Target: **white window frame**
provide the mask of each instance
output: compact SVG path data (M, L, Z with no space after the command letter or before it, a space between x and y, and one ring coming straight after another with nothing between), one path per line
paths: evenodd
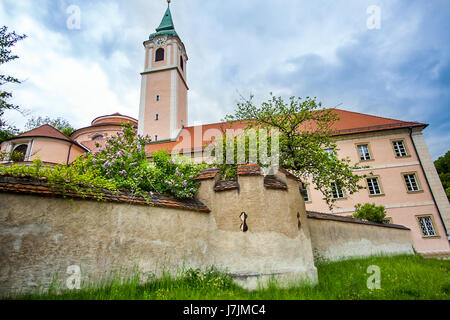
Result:
M304 196L304 200L305 204L307 202L311 202L311 200L308 186L305 186L304 189L305 194Z
M423 216L418 216L416 217L421 231L424 238L428 238L437 237L439 236L435 225L434 220L432 215L421 215ZM428 220L428 225L427 222L427 218ZM423 218L423 222L422 224L422 220Z
M399 140L392 140L392 143L396 157L405 157L409 156L408 150L407 150L405 141L401 139ZM401 149L398 144L398 143L401 143Z
M367 179L366 177L367 188L368 186L369 195L372 196L383 195L383 191L381 185L379 177L368 177ZM371 193L371 186L372 188L375 193ZM377 187L379 192L377 194L376 192L376 188ZM375 179L376 185L377 186L375 188L375 184L373 182ZM369 181L370 179L370 183Z
M361 161L365 161L372 160L371 152L369 146L369 144L358 144L357 147L358 152L360 160ZM364 150L361 150L362 149Z
M27 145L27 150L25 155L24 156L24 162L25 162L29 161L29 157L30 158L33 145L33 139L23 139L19 140L11 141L8 145L6 149L6 153L7 151L8 153L14 151L15 148L21 145Z
M332 182L331 185L333 190L332 195L333 199L343 199L345 198L345 194L343 189L338 187L337 183L336 182ZM335 198L335 192L333 191L336 191L337 198L336 196Z
M412 173L404 173L402 174L404 182L406 186L408 192L417 192L421 191L421 187L419 181L415 172L410 172ZM410 190L409 186L413 187L413 183L414 183L417 189ZM413 182L412 179L409 177L412 176L414 177Z

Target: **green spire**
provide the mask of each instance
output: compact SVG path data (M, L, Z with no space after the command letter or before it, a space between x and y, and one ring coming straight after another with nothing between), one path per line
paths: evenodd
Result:
M156 28L156 33L154 33L150 35L149 40L151 40L155 38L155 37L159 35L174 36L178 36L175 30L170 10L170 9L169 5L158 28Z
M155 30L158 32L165 30L174 30L174 26L170 10L170 7L168 7L162 20L160 26Z

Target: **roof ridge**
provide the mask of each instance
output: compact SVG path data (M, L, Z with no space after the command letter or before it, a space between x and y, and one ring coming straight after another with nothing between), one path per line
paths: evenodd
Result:
M334 110L338 110L344 112L357 114L365 116L373 117L375 118L389 120L405 123L412 123L423 124L425 123L414 121L408 121L391 118L378 116L366 113L359 112L346 110L338 108L330 108L328 109Z

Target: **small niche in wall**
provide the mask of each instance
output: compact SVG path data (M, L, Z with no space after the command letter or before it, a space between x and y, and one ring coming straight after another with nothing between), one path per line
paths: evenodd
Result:
M240 215L240 219L242 222L240 226L241 231L246 232L248 231L247 221L248 215L244 212L243 211Z

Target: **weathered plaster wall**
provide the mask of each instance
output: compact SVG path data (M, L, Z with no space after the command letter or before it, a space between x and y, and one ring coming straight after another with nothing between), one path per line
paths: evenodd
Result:
M287 183L287 190L265 188L263 176L239 176L238 180L239 188L218 192L209 192L215 187L216 179L203 181L199 193L199 199L211 209L211 217L214 221L215 230L210 241L212 263L219 267L226 267L230 273L240 278L240 283L247 287L255 288L256 284L256 277L260 277L285 274L290 280L299 279L317 282L317 271L314 265L312 250L304 203L300 196L298 182L287 178L281 174L277 178ZM241 222L240 215L243 211L248 215L247 221L248 231L243 233L240 229ZM299 219L302 223L299 229Z
M314 253L318 259L318 257L333 261L351 258L382 254L390 255L401 254L413 254L414 250L411 241L410 229L405 228L385 227L374 225L331 220L322 218L310 217L308 221Z
M58 273L66 278L67 267L71 265L79 265L82 269L83 280L87 275L99 275L104 271L124 266L128 267L137 266L142 272L159 272L164 268L171 270L179 269L183 263L194 268L208 265L208 248L206 240L210 231L209 214L200 212L135 205L79 200L58 199L25 195L6 194L2 193L0 197L2 205L0 212L0 292L4 293L17 289L31 289L38 284L49 285L52 276Z
M199 175L201 183L198 197L200 201L185 204L160 196L153 202L156 206L74 199L55 198L43 182L30 186L31 181L11 182L5 177L0 180L0 289L0 295L19 290L29 291L39 285L48 286L55 274L59 274L63 280L67 279L66 269L73 264L82 267L82 280L93 279L113 269L138 267L142 272L160 273L164 270L171 272L179 271L182 266L203 269L210 266L215 266L232 274L238 283L247 288L253 289L273 276L283 285L291 281L306 280L313 283L317 282L317 271L314 264L313 249L318 249L323 256L334 259L379 253L413 253L409 230L389 228L307 218L303 199L299 191L299 182L287 174L280 172L268 179L261 175L258 167L246 166L238 169L238 181L220 182L215 171ZM241 212L247 213L247 232L241 231ZM39 192L47 193L47 197L40 196Z

